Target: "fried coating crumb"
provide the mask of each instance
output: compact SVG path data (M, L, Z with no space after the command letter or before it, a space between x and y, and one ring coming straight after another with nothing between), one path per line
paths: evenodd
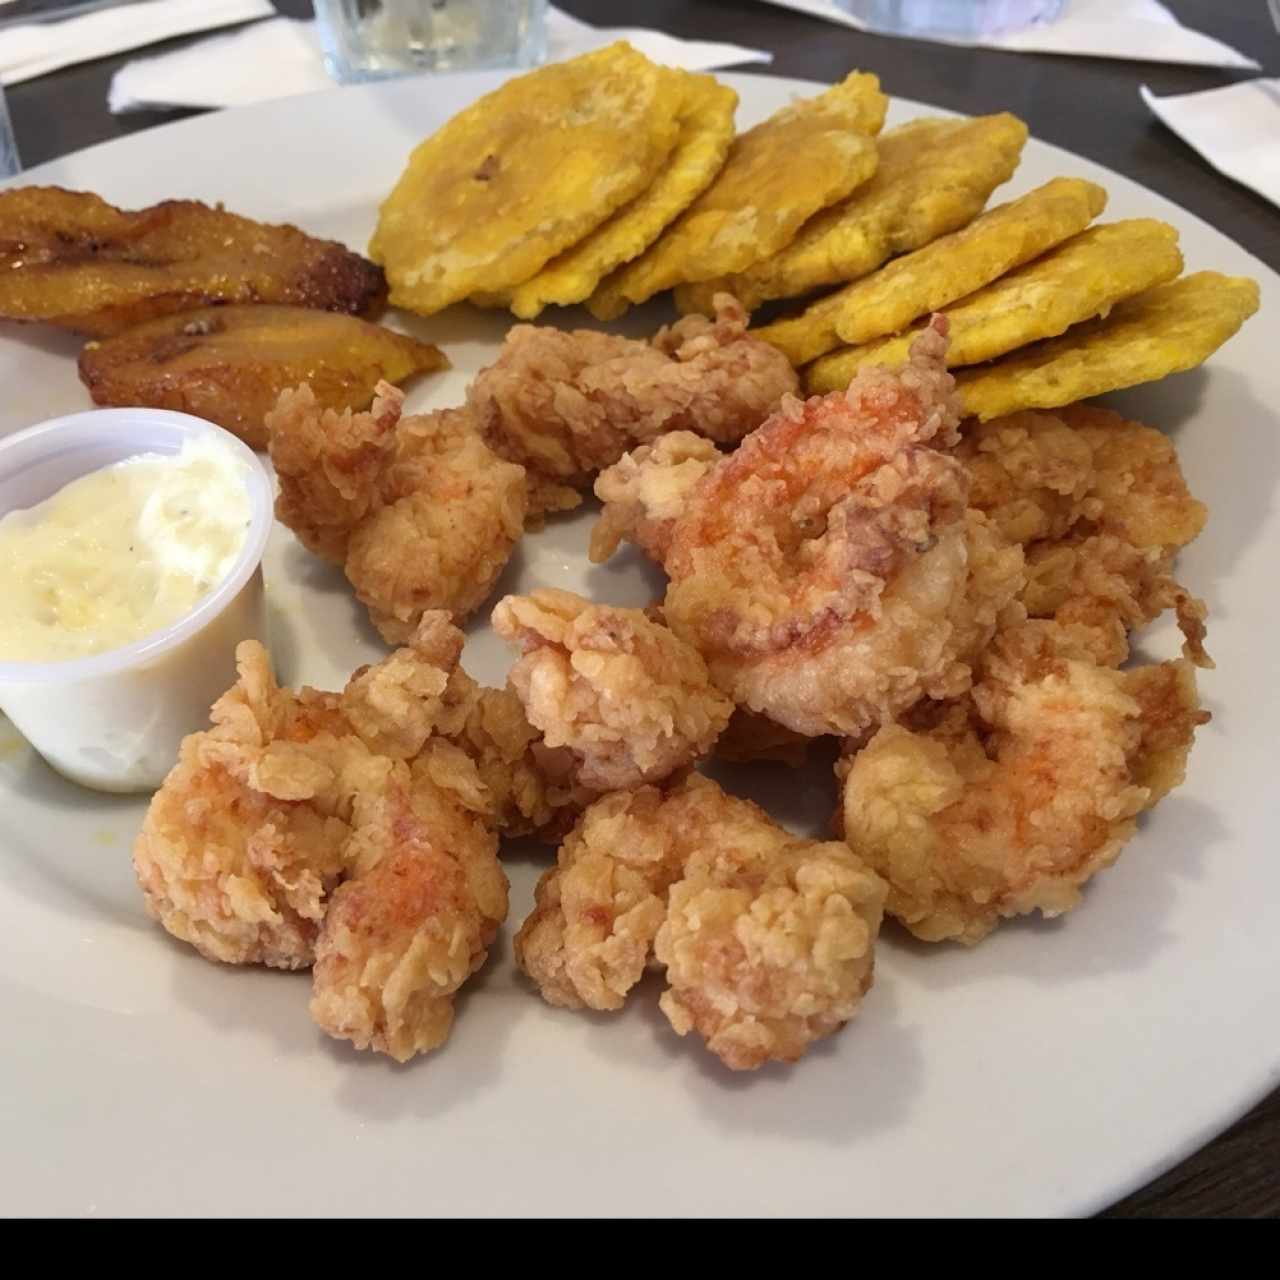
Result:
M549 748L566 747L574 756L580 783L597 791L617 790L660 781L707 753L729 720L733 704L711 684L705 664L695 649L638 610L595 604L569 592L546 589L524 596L508 596L498 603L491 618L496 632L523 650L508 679Z
M510 330L497 361L479 374L468 389L468 403L490 449L526 467L535 479L577 489L588 488L596 472L617 462L628 448L680 429L726 443L736 442L761 423L783 395L796 391L799 379L785 358L768 344L746 334L746 315L729 294L718 299L716 320L691 316L660 332L648 343L588 330L571 331L519 324Z
M213 707L213 728L186 738L177 764L153 798L134 849L134 864L147 911L171 933L214 961L295 969L314 965L312 1014L328 1033L403 1060L442 1043L450 1028L452 994L481 962L506 912L506 880L497 861L497 838L485 827L486 790L470 757L435 732L448 710L444 694L463 641L443 613L427 614L412 646L357 672L341 694L279 688L264 647L250 640L237 648L239 680Z
M667 790L645 787L604 797L587 810L538 886L535 909L516 936L516 960L550 1003L568 1008L619 1009L653 957L667 968L668 985L660 1004L679 1035L695 1029L727 1066L738 1070L799 1058L811 1042L835 1031L855 1013L872 980L874 948L886 887L845 844L797 839L779 827L755 804L729 796L705 777L693 773Z
M460 619L474 610L490 592L522 533L529 502L524 469L495 456L483 443L466 411L451 409L401 418L403 392L381 382L371 412L352 414L320 409L308 386L284 392L266 420L271 458L281 485L275 513L311 551L341 565L381 635L390 643L405 643L426 611L445 608Z
M1034 620L999 636L986 656L984 674L969 698L942 709L928 708L933 723L884 725L863 749L844 764L843 829L846 838L890 884L887 911L923 940L977 943L1005 917L1037 911L1053 917L1078 905L1084 883L1115 860L1134 831L1136 817L1182 779L1195 728L1209 718L1199 707L1192 665L1182 660L1121 672L1097 665L1083 657L1064 657L1056 624Z

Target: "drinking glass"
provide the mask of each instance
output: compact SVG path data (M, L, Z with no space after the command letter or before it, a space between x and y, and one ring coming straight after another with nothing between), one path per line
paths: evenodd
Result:
M21 164L7 108L3 86L0 84L0 179L18 174L21 170Z
M853 16L863 21L874 31L906 36L948 36L962 38L1003 35L1036 24L1045 24L1061 16L1066 0L834 0L838 5Z
M546 0L315 0L314 6L327 69L341 83L375 80L427 71L450 71L535 66L546 58Z

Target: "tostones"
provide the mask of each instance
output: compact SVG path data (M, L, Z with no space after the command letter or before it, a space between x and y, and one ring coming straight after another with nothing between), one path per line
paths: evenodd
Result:
M795 102L735 139L725 164L711 185L665 230L646 252L607 277L586 305L598 319L615 319L630 306L676 284L736 273L784 248L811 215L846 197L875 173L878 153L872 137L882 125L888 102L875 75L855 72L817 97Z
M1054 408L1193 368L1203 362L1239 329L1259 307L1259 287L1254 280L1204 271L1158 286L1117 305L1107 317L1075 326L1062 335L1020 350L994 363L958 372L957 385L966 412L984 420L1025 409Z
M660 234L713 180L723 166L734 137L734 118L738 93L709 76L671 70L682 101L677 115L680 130L673 152L658 177L642 193L578 243L561 253L529 280L515 288L509 300L512 311L522 319L534 319L547 304L571 305L586 300L609 272L640 255ZM483 306L501 297L487 294L471 299Z
M710 313L713 294L724 289L734 294L750 310L769 299L799 297L820 288L860 279L895 255L910 252L968 224L984 207L992 191L1013 176L1028 134L1024 122L1007 113L971 119L922 118L894 128L878 139L879 164L875 176L851 197L811 218L782 251L733 276L679 289L675 299L680 310Z
M1133 219L1090 229L942 311L949 321L948 368L982 363L1039 340L1058 336L1071 326L1104 314L1116 303L1177 277L1183 264L1175 228L1153 219ZM923 323L900 335L860 346L838 350L817 360L808 371L806 382L812 393L845 388L857 368L870 363L896 368L906 362L909 347L923 327Z
M393 303L426 315L472 294L506 290L531 278L553 257L580 240L647 187L662 168L677 140L679 97L671 91L671 74L621 42L514 78L457 114L415 149L398 183L383 203L369 252L386 270Z

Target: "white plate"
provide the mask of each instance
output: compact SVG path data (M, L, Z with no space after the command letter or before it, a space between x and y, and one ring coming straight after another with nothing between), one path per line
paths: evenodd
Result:
M1113 398L1124 409L1175 434L1191 487L1213 508L1208 530L1182 558L1181 577L1212 606L1211 649L1220 666L1201 680L1214 721L1198 738L1187 785L1166 801L1065 922L1007 924L976 950L908 944L891 927L879 953L878 980L857 1020L796 1067L734 1077L693 1042L674 1037L646 990L618 1017L553 1012L515 974L506 930L487 969L465 990L452 1039L441 1052L403 1067L328 1040L307 1019L308 977L211 966L145 918L128 859L143 804L97 796L57 780L0 721L0 1098L0 1200L7 1214L1070 1214L1098 1209L1192 1151L1275 1085L1280 1067L1280 935L1268 906L1280 899L1275 771L1277 588L1280 365L1273 345L1280 278L1202 222L1120 176L1033 141L1008 195L1064 173L1094 178L1112 193L1107 216L1156 215L1179 227L1188 265L1261 278L1264 310L1203 369ZM91 149L30 172L25 179L90 189L123 206L191 196L362 246L411 146L498 77L486 75L348 89L190 120ZM330 686L381 650L342 581L279 531L267 563L281 665L292 678ZM86 406L67 336L0 326L0 432ZM655 580L632 558L602 570L586 563L587 515L526 541L501 588L555 584L623 603L648 600ZM411 407L456 402L468 377L491 356L504 324L461 308L413 327L446 347L457 368L418 393ZM732 74L746 125L814 85ZM835 796L829 779L815 774L780 813L810 827L826 820ZM502 682L509 658L482 624L474 628L466 663L481 680ZM541 859L513 860L512 923L525 915ZM1149 648L1164 657L1177 647L1167 628L1154 630ZM760 795L774 775L762 769L741 776ZM665 318L660 306L634 319L639 332ZM897 101L891 123L929 110Z

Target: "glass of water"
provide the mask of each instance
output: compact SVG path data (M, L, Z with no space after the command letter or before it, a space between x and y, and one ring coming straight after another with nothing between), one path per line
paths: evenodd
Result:
M1002 35L1034 25L1045 25L1061 15L1066 0L834 0L840 7L865 23L874 31L906 36L946 36L961 38Z
M7 109L3 85L0 85L0 179L18 174L21 170L21 164Z
M450 71L536 66L546 57L546 0L315 0L314 7L327 69L341 83L374 80L429 71Z

